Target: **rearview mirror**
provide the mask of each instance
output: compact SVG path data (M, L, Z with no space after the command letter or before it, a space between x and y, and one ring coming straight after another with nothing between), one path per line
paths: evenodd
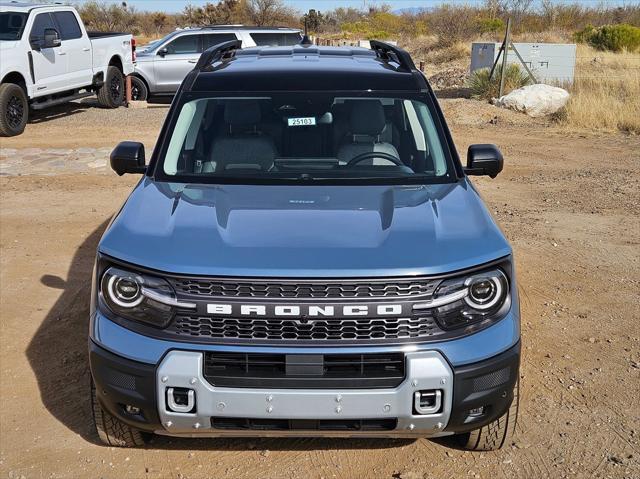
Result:
M142 143L129 141L125 141L118 144L111 154L110 159L111 168L120 176L127 173L135 173L140 174L146 171L144 146Z
M57 30L52 28L46 28L44 31L44 37L42 45L42 48L53 48L61 46L61 41L60 36Z
M157 54L162 57L163 57L168 54L169 50L165 47L159 50Z
M469 146L467 157L467 165L464 172L468 175L487 176L494 178L502 171L504 162L503 157L496 145L490 144L477 144Z

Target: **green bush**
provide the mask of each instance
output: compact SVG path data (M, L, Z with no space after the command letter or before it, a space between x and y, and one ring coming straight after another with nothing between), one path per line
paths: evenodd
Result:
M605 25L597 28L591 25L589 25L582 30L574 34L575 41L586 43L599 50L607 50L615 52L626 50L630 52L634 52L640 49L640 28L626 24L618 24L614 25Z
M500 64L496 69L492 78L489 78L490 70L486 68L475 71L471 74L468 85L471 91L471 97L477 99L490 100L499 96L500 80L502 68ZM505 75L505 84L503 94L507 94L514 90L530 84L531 82L526 72L522 71L517 64L508 64Z
M494 33L499 32L505 30L505 25L504 21L498 18L479 18L476 22L479 29L481 33Z

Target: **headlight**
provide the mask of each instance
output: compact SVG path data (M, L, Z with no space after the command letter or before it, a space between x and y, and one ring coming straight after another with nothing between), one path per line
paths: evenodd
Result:
M503 307L509 298L509 281L501 269L495 269L485 271L443 281L435 291L432 301L425 303L414 305L414 309L421 310L428 310L433 316L443 329L454 329L477 323L486 320L499 319L503 312Z
M116 267L110 267L104 272L100 284L100 296L108 308L116 315L123 318L146 323L162 328L167 326L178 309L195 309L196 304L179 302L171 286L163 279L144 274L135 273Z

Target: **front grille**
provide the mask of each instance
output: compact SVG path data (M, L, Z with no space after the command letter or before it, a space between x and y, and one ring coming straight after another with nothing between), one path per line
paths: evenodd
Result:
M214 297L295 299L349 298L387 298L427 296L432 294L439 281L421 278L398 280L369 280L339 281L327 280L322 282L318 281L284 281L256 280L244 281L227 279L223 280L198 278L169 278L178 295L184 295L206 297Z
M364 340L368 341L375 340L432 338L446 334L431 316L417 314L403 318L362 318L356 319L334 318L320 318L306 321L289 319L261 318L238 318L190 315L179 314L165 331L169 334L185 339L203 341L214 339L255 340L296 340L315 341Z
M314 354L299 355L247 353L205 352L204 359L203 374L206 380L216 387L282 388L389 388L398 386L405 378L405 361L403 353L359 354L332 354L328 355Z
M276 419L234 418L221 417L211 417L211 425L213 429L235 430L286 431L385 431L396 429L397 425L397 418L385 419L346 419L342 420Z

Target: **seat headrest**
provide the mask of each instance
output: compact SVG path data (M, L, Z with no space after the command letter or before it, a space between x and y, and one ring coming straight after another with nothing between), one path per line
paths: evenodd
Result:
M383 105L377 100L359 100L353 102L350 115L350 125L351 133L355 135L362 135L377 136L385 129L386 121Z
M255 125L260 122L261 116L261 112L259 104L254 101L247 100L245 101L231 101L225 105L224 118L225 122L229 125L245 126L248 125Z

